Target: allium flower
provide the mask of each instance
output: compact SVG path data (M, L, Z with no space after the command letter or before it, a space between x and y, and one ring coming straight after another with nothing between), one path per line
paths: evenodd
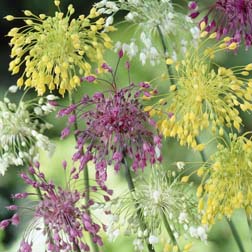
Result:
M11 29L8 35L11 39L10 44L12 47L11 55L12 61L10 62L9 69L13 74L18 74L24 64L26 68L17 82L18 86L34 87L39 95L45 94L46 88L50 90L59 89L59 93L64 95L65 91L71 91L80 84L80 80L79 76L89 75L91 70L90 62L95 62L99 64L103 61L103 52L105 47L111 47L111 41L104 28L105 19L101 17L94 7L88 16L81 15L76 19L71 17L75 11L72 5L68 5L68 13L64 16L58 7L59 11L55 12L55 16L51 17L44 14L37 16L28 10L24 11L25 17L20 17L6 16L5 18L10 21L17 19L22 19L26 23L23 27ZM58 6L60 1L55 1L55 5ZM111 30L111 27L106 27L106 31Z
M55 106L51 105L49 100L41 97L37 103L33 100L29 101L20 100L19 104L12 103L6 96L3 101L0 101L0 175L4 175L7 168L12 165L23 165L29 163L38 158L38 153L39 149L47 150L50 155L54 150L54 146L48 138L47 136L43 135L44 131L52 127L49 123L42 122L41 118L55 109Z
M164 48L161 47L160 33L162 33L163 38L167 47L171 48L170 56L176 58L176 53L185 53L187 40L191 43L194 39L195 33L194 25L189 17L181 13L176 11L171 0L140 0L134 1L130 0L120 1L106 1L102 0L95 5L100 13L107 14L113 19L113 16L120 11L127 11L125 18L126 22L131 24L137 29L133 31L135 35L129 43L125 43L117 42L115 50L122 48L131 58L138 55L141 62L144 64L148 61L153 65L154 65L164 58L168 57L168 51L164 52ZM141 48L139 45L139 40L141 43ZM157 44L157 39L159 40Z
M207 13L200 22L206 22L206 31L217 32L217 38L220 38L224 36L231 36L233 41L240 43L243 39L244 40L246 48L250 47L252 43L252 2L249 0L218 0L210 6ZM191 11L191 17L197 17L199 13L196 2L193 2L189 7Z
M92 221L91 216L89 214L89 207L95 203L92 199L87 203L85 203L85 190L81 189L81 190L72 188L77 179L74 175L74 167L70 172L70 180L66 183L67 187L63 188L54 184L52 181L48 182L40 168L40 164L37 162L29 168L29 173L21 173L21 177L27 185L31 186L39 192L38 197L41 199L35 204L31 204L17 207L13 205L6 208L12 210L19 209L31 213L33 217L32 221L24 232L24 237L20 245L19 252L33 252L33 245L36 241L32 234L34 230L40 231L42 235L46 237L46 252L90 251L89 245L86 242L84 237L85 233L90 233L92 238L93 242L102 247L103 243L99 233L101 227L100 225ZM17 225L19 221L19 216L16 214L10 219L0 222L0 227L5 228L10 224ZM34 193L18 193L13 196L14 199L34 198ZM63 166L66 173L66 162ZM92 187L94 192L98 188ZM107 194L103 197L110 198Z
M155 105L146 107L145 110L149 112L152 116L158 115L160 119L157 123L158 127L165 137L176 137L179 141L181 145L188 145L201 151L204 146L202 144L198 145L196 139L203 130L211 127L213 132L223 135L223 127L235 127L238 131L242 124L242 120L239 114L239 108L244 111L248 111L252 109L251 101L252 89L252 82L245 79L244 76L248 76L252 68L252 63L242 67L226 68L218 66L216 70L212 69L210 59L214 57L216 52L225 49L236 49L236 43L230 43L230 39L226 38L218 44L213 47L209 47L204 50L202 46L198 49L193 47L191 52L187 54L183 60L177 64L175 73L172 77L176 84L170 86L170 92L164 95Z
M219 219L225 216L230 219L235 209L244 208L249 218L252 219L252 149L252 140L245 137L244 135L240 136L235 135L230 135L230 142L228 143L218 144L218 149L216 153L211 156L210 160L201 167L197 172L199 176L202 176L202 182L198 189L199 205L199 211L203 213L202 223L214 224L216 216Z
M84 168L88 161L93 160L96 170L96 180L101 186L107 180L107 166L113 164L115 171L119 171L121 165L124 161L124 158L130 158L132 161L132 167L135 172L139 168L144 169L149 161L153 163L160 159L160 150L161 140L159 136L155 136L151 129L154 123L149 117L147 113L142 111L141 105L139 102L139 95L142 93L148 94L148 90L150 86L148 83L139 83L140 87L135 92L136 86L132 83L127 87L118 89L115 82L115 73L110 66L103 64L103 68L113 75L112 81L104 80L104 83L110 83L112 89L104 93L97 92L91 97L85 94L79 103L73 104L59 112L59 116L69 116L69 126L62 131L63 138L70 133L69 128L76 120L82 125L86 127L84 130L79 130L75 132L77 140L77 150L73 157L74 162L80 160L80 171Z
M139 176L135 184L136 185L133 197L128 193L125 195L120 195L115 199L110 201L112 212L121 217L115 218L111 223L110 230L115 230L119 229L121 231L125 230L129 233L136 235L135 245L141 242L141 245L146 237L152 245L153 244L157 243L163 234L164 215L176 240L183 235L186 239L190 236L203 240L207 240L207 227L200 224L201 216L196 210L197 202L193 188L180 182L180 177L175 172L165 171L163 167L159 166L153 166L149 178L146 179L146 176ZM147 227L147 231L142 232L139 221L135 211L133 211L136 202L138 202L139 207L143 213ZM204 230L204 234L200 232ZM170 241L174 238L170 237Z

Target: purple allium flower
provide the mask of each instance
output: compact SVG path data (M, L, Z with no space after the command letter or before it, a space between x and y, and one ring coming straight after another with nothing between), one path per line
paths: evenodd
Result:
M34 219L28 228L20 245L19 252L33 252L32 245L34 242L31 236L32 230L41 230L46 237L46 252L90 251L88 244L85 241L85 233L90 233L93 240L97 245L102 246L103 244L99 232L103 226L94 222L90 216L89 207L95 203L93 199L86 203L85 202L85 190L79 190L71 188L74 182L76 173L72 169L70 173L70 181L67 181L67 188L63 188L47 181L44 174L40 169L40 165L38 164L29 167L28 174L22 172L20 176L24 181L25 183L40 191L39 195L40 199L36 205L27 207L27 205L22 209L31 210ZM6 229L10 224L14 225L18 225L20 220L19 215L16 213L9 219L4 220L0 222L0 229ZM111 190L107 190L107 193L103 193L99 192L100 198L106 201L110 200ZM22 199L25 194L27 198L35 193L25 193L17 194L13 197L17 199ZM16 210L17 208L14 204L6 208L9 210ZM66 162L63 162L63 169L66 173ZM96 192L98 190L92 186L92 192ZM23 208L21 205L19 209Z
M200 22L206 22L206 31L217 32L217 37L218 39L224 36L231 36L234 42L240 43L243 39L245 44L246 48L250 47L252 43L252 0L217 0L209 9L207 14L203 18ZM193 5L194 9L191 9L191 13L190 16L196 17L198 12L194 1Z
M82 130L75 131L77 142L76 148L77 150L73 156L73 161L80 161L79 171L83 170L86 164L91 160L95 163L96 173L96 180L102 188L107 178L107 166L113 164L115 171L119 171L126 157L132 160L132 167L134 171L146 168L147 162L154 163L162 158L156 155L156 151L161 145L161 141L157 144L154 143L154 138L159 136L154 136L152 122L149 117L148 113L144 112L141 105L138 100L139 94L151 94L146 90L150 88L149 83L139 82L140 90L137 85L132 83L128 86L120 89L116 87L115 78L116 70L114 73L111 69L111 74L113 78L111 82L104 80L106 83L110 83L112 89L104 93L96 93L91 97L84 95L80 102L70 106L76 108L75 113L77 116L79 125L86 127ZM68 109L63 109L58 113L60 116L65 115L71 117L71 113L67 113ZM113 68L107 66L108 70ZM120 61L121 55L118 56Z

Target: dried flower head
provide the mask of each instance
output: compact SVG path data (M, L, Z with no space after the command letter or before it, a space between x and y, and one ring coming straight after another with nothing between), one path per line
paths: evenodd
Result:
M40 98L37 102L33 100L25 100L21 99L18 104L12 103L7 96L0 103L0 174L4 175L7 168L12 165L22 165L27 164L38 158L38 153L39 149L47 150L50 155L54 150L54 146L47 136L43 135L44 131L52 127L52 125L40 119L55 109L48 99Z
M209 7L206 15L201 19L200 23L204 21L206 24L205 30L213 32L217 32L217 37L218 39L224 36L231 36L233 41L240 43L243 39L245 44L246 48L250 47L252 44L252 2L249 0L218 0ZM199 12L196 1L189 6L191 12L190 16L194 18L198 16Z
M93 242L100 246L104 245L99 234L101 226L93 221L90 215L89 207L94 204L94 201L90 199L89 203L85 201L85 190L74 188L77 179L74 175L74 167L70 172L70 179L66 182L66 189L56 185L51 181L49 183L40 168L40 164L37 162L29 168L29 173L21 173L21 177L27 185L32 186L38 193L39 201L34 204L24 205L17 206L13 205L6 208L12 211L18 210L27 211L33 216L33 220L25 230L23 239L20 245L19 252L34 251L33 246L36 241L32 234L35 230L40 231L46 238L46 252L65 252L74 251L78 252L83 251L90 251L89 245L87 243L84 238L86 233L92 234L91 235ZM9 223L4 225L4 229L10 224L18 225L20 219L16 213L12 218L1 222L3 227L5 221ZM34 193L18 193L13 196L14 199L34 199ZM67 166L66 162L63 162L64 173L66 172ZM93 192L99 190L92 186ZM103 197L110 198L107 194Z
M88 161L93 160L96 168L96 176L97 182L101 185L107 180L107 166L113 164L115 171L118 171L126 156L132 160L132 167L135 172L139 168L144 169L149 161L153 163L160 159L160 150L161 140L159 136L155 136L152 129L154 123L149 117L147 113L143 111L139 99L140 94L144 93L148 94L149 84L141 82L139 88L133 83L124 88L117 88L115 81L116 71L114 72L110 66L103 64L103 68L107 70L112 76L112 80L103 80L104 83L111 85L111 89L103 93L97 92L91 97L84 95L80 102L71 105L67 108L60 111L58 116L69 116L69 126L63 130L62 137L66 136L71 133L69 127L78 120L79 125L85 126L85 129L76 131L75 135L77 139L76 152L73 157L74 162L80 160L80 171L84 168ZM86 81L94 81L95 77L86 77Z
M223 127L226 126L230 128L235 127L238 131L243 123L239 113L238 107L244 111L248 111L252 109L251 101L252 89L252 82L243 77L249 75L252 68L252 63L245 66L230 68L225 68L217 65L217 70L213 69L210 60L215 57L215 53L224 49L235 49L237 44L233 42L230 43L230 38L225 38L224 40L213 46L205 48L201 45L207 41L199 43L199 47L192 47L191 52L186 54L184 59L174 66L175 74L171 78L177 83L170 86L168 94L164 94L162 98L155 104L145 108L152 116L156 115L160 118L157 123L158 127L165 137L176 137L179 141L181 145L188 145L196 149L201 150L205 147L202 144L198 145L196 139L203 130L211 127L214 135L216 132L223 136ZM213 39L215 34L209 35ZM201 36L206 35L205 30Z
M206 226L200 226L201 216L197 211L197 199L194 195L194 189L191 185L180 183L180 175L165 169L161 165L152 167L148 179L146 175L138 177L135 184L135 191L124 195L120 195L108 203L111 205L112 213L119 218L114 218L109 227L109 230L118 230L121 232L126 231L136 236L135 245L138 246L144 243L144 239L148 239L150 243L154 245L160 242L165 227L169 226L171 234L169 232L170 239L165 238L172 243L174 239L178 240L182 236L187 239L191 236L203 240L207 240ZM139 210L143 212L144 217L147 227L145 231L142 230L136 213L133 209L138 202Z
M90 62L95 62L99 64L103 61L104 47L111 48L111 41L104 29L105 19L101 17L95 8L91 8L89 16L80 15L77 19L71 17L75 11L71 3L68 7L68 11L66 15L60 11L59 6L59 1L55 1L58 11L55 12L55 16L51 17L44 14L37 16L28 10L24 11L25 17L20 17L6 16L5 18L10 21L17 19L22 19L25 23L24 27L17 28L12 28L8 34L11 38L10 43L12 47L11 54L12 61L10 62L9 69L13 74L19 73L22 65L25 65L25 69L21 76L17 82L18 86L34 87L39 95L43 95L48 87L50 91L58 88L60 94L64 95L65 91L71 91L80 84L80 80L79 76L89 75L91 70ZM109 30L108 26L105 30Z
M191 43L198 34L197 29L192 22L191 18L176 10L175 11L174 4L169 0L140 0L110 1L106 1L102 0L95 5L100 13L108 14L111 20L113 20L113 16L120 11L126 11L125 20L127 23L131 24L133 28L137 28L132 31L135 35L128 43L117 42L115 49L123 48L130 58L138 55L141 62L144 64L148 61L153 65L154 65L164 58L168 57L168 50L164 54L164 50L161 46L160 33L161 33L167 48L169 45L170 51L170 57L172 56L176 59L176 53L185 53L187 41ZM138 42L142 43L140 47Z
M252 169L252 140L247 138L243 135L239 136L231 134L229 143L218 144L218 149L216 153L211 156L210 160L201 167L197 172L199 176L202 176L202 182L198 189L199 205L198 207L199 211L203 213L202 223L214 224L216 217L220 219L224 216L231 218L232 215L235 209L244 208L250 220L252 217L252 177L251 173Z

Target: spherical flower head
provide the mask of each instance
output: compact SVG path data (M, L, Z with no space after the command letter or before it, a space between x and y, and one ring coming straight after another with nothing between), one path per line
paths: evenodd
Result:
M112 18L117 12L126 11L125 19L132 27L137 28L132 31L135 35L130 42L122 41L124 42L119 41L115 46L115 50L121 47L123 48L130 58L138 56L143 65L149 62L153 65L157 64L162 60L167 57L168 51L164 53L164 50L161 46L160 32L166 44L175 51L170 56L176 57L176 53L183 53L186 48L186 43L190 41L190 44L194 40L194 36L192 28L195 26L192 22L191 18L182 13L177 11L171 0L141 0L135 1L127 0L125 1L99 1L96 5L99 12L110 15ZM157 36L159 41L157 42Z
M249 0L217 0L214 4L210 6L207 13L200 22L206 22L206 31L217 32L217 39L227 35L232 37L233 41L240 43L243 39L245 44L246 48L250 47L252 43L252 2ZM196 10L192 10L192 14L199 12Z
M251 174L252 164L252 141L244 136L245 135L239 136L235 135L230 135L230 143L219 144L217 152L213 154L209 162L202 166L198 171L198 175L202 176L202 182L198 189L199 205L199 209L203 214L202 223L213 224L216 218L221 219L224 215L230 219L235 209L241 208L245 209L249 218L252 218L252 188L251 184L252 178Z
M215 55L216 51L224 49L235 49L236 44L230 43L230 37L211 47L208 47L204 50L202 46L194 48L174 67L175 73L172 77L176 84L170 86L169 94L164 94L162 99L151 107L146 107L146 110L150 112L153 116L157 115L161 118L157 123L158 127L165 137L176 137L179 141L181 145L188 145L197 150L201 150L205 147L202 144L198 145L196 139L204 129L212 128L213 133L223 135L223 127L233 127L240 131L242 121L237 107L240 107L244 112L252 109L250 102L252 92L251 81L247 81L242 77L248 75L252 65L250 64L246 66L231 68L218 67L217 70L211 68L210 61Z
M103 56L104 48L111 48L111 41L104 29L104 18L100 17L95 8L92 8L88 16L81 15L77 18L71 18L75 10L72 5L69 5L67 14L62 13L59 8L52 17L41 14L37 16L29 11L24 11L25 17L13 19L21 19L26 23L23 27L11 29L7 36L11 37L10 44L12 46L11 55L12 61L10 62L9 69L13 74L19 73L23 65L25 69L18 81L16 85L35 88L39 96L45 93L47 88L51 91L57 89L62 96L67 91L71 91L81 84L79 76L89 75L91 70L90 62L95 62L99 64L103 61Z
M41 193L37 194L40 200L30 207L29 208L29 214L32 214L33 220L25 232L23 240L20 246L20 252L29 251L34 251L32 244L36 242L32 234L35 229L40 231L46 238L46 251L51 252L60 251L58 252L77 251L90 251L89 246L85 240L84 235L90 233L94 243L100 246L104 245L99 234L101 226L92 220L89 210L90 206L94 204L94 201L90 199L89 203L85 201L85 189L81 188L72 188L78 179L75 175L74 169L71 169L69 179L66 183L66 188L59 187L51 181L49 183L41 170L40 165L37 161L34 165L29 167L29 173L21 173L21 177L26 184L31 186ZM17 194L12 197L15 199L30 198L34 193ZM6 220L14 225L18 222L16 216L10 220ZM105 193L99 193L100 197L102 195L107 199L110 197ZM65 174L67 170L68 172L66 162L63 166ZM20 203L18 209L22 210L23 206ZM14 211L13 205L7 208ZM92 187L93 192L98 190L94 187ZM27 206L24 206L24 209L27 211ZM24 247L28 248L31 250L25 250Z
M41 120L43 116L54 110L54 107L50 105L46 99L40 99L36 104L34 100L28 101L21 100L18 105L11 102L6 96L3 101L0 101L0 175L4 175L8 167L12 165L18 166L28 164L38 157L38 151L41 149L45 150L51 155L55 147L48 138L48 137L43 134L45 130L51 128L51 125Z
M79 121L79 125L85 126L85 130L79 130L75 132L77 140L77 150L73 157L74 161L80 160L80 170L82 170L89 160L93 160L96 168L96 176L97 182L101 185L107 180L107 166L113 164L115 171L119 171L126 157L132 160L132 167L134 171L145 168L148 161L153 163L161 159L160 152L161 141L160 137L154 134L153 122L149 117L148 113L144 112L139 101L139 95L144 92L148 93L149 84L141 90L132 83L128 86L124 88L117 88L113 78L110 84L112 88L106 92L102 93L98 92L91 97L84 95L80 102L58 112L61 117L65 115L70 116L68 121L70 122L68 127L61 132L63 137L69 134L69 126L71 126L71 117L74 112ZM114 73L111 67L104 65L104 66L113 77ZM106 79L106 83L110 83Z
M119 226L123 226L127 231L138 235L137 239L142 239L148 236L150 241L155 243L162 233L163 225L165 216L173 234L176 239L183 236L188 238L190 236L201 239L197 232L193 235L190 230L201 227L201 216L197 211L197 200L194 189L191 185L185 184L180 182L180 175L174 171L172 172L159 165L155 165L152 167L148 179L145 174L144 177L139 176L135 184L136 188L134 194L134 201L130 194L120 195L109 203L111 206L112 212L114 211L121 216L123 216L121 220L114 221L114 227ZM146 228L146 234L138 234L141 229L138 218L132 207L135 203L136 200L142 210L147 227ZM129 223L126 226L122 223Z

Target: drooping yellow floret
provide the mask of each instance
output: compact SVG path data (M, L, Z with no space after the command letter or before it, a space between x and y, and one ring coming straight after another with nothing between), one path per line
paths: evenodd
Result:
M14 74L18 74L24 65L24 69L17 83L18 86L34 87L39 95L45 94L46 89L52 90L58 89L60 94L64 95L65 91L70 91L77 87L80 83L80 78L84 75L90 75L91 69L91 62L95 62L99 67L103 61L103 57L104 49L111 47L111 40L105 31L109 29L105 26L104 18L100 18L94 7L86 17L82 15L77 18L72 18L72 14L75 12L74 7L70 4L66 15L60 11L56 11L54 16L52 17L41 14L37 16L27 9L24 12L25 17L15 18L9 15L5 18L10 21L14 19L21 19L26 23L23 27L11 29L7 36L11 37L10 44L12 48L11 53L12 60L9 65L9 70ZM59 7L60 1L54 1L55 5Z
M203 180L198 189L199 205L199 211L203 213L202 222L204 224L214 224L216 217L220 219L224 216L230 218L235 209L243 208L247 212L248 218L252 217L252 154L252 141L244 136L231 135L230 144L219 144L217 152L211 157L211 163L210 168L205 166L201 167L201 171L204 170Z
M222 41L214 47L209 47L203 51L200 43L198 48L193 47L189 53L187 53L184 59L176 65L173 79L175 84L169 87L169 93L162 95L162 102L157 102L149 113L155 115L159 115L159 119L157 125L159 129L165 137L176 137L179 141L181 145L188 145L199 151L204 149L204 145L197 145L196 137L205 129L211 127L214 134L223 135L223 127L233 127L239 131L242 124L242 120L239 114L238 108L244 111L252 110L251 97L252 99L252 88L251 81L244 80L243 76L248 76L252 68L250 63L243 67L230 68L218 67L214 70L210 63L210 59L214 58L216 53L219 49L219 44L225 45L225 51L231 46L228 42Z

